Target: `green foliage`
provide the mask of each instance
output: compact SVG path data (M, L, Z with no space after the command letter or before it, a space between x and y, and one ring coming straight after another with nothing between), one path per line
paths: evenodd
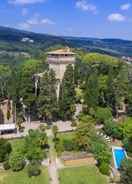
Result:
M4 115L2 110L0 108L0 124L3 124L4 122Z
M38 109L39 113L39 117L40 117L46 121L56 120L58 111L57 100L57 96L56 92L57 86L57 80L55 78L55 74L51 69L50 71L46 71L43 75L43 76L40 80L40 90L37 102Z
M8 91L8 82L11 76L11 70L9 66L3 65L0 64L0 100L2 100L6 95L7 97Z
M125 139L124 137L123 144L125 148L128 152L128 153L132 153L132 137L128 138L126 137Z
M10 168L9 160L7 160L3 163L3 167L5 170L9 170Z
M105 175L109 175L109 173L110 167L108 163L103 162L99 165L99 169L101 173Z
M22 170L25 166L26 162L25 164L25 159L23 154L22 154L21 150L16 150L12 152L9 159L9 164L12 170L14 171L18 171Z
M96 159L97 159L98 163L98 165L102 164L102 162L104 162L108 164L110 164L111 158L111 154L109 149L108 148L108 147L103 140L99 137L95 136L91 141L91 150L94 154Z
M132 178L132 171L131 173L132 169L132 160L130 159L126 159L128 160L124 160L122 163L121 170L120 168L121 176L120 183L123 184L131 184Z
M1 139L0 140L0 162L2 162L8 159L9 155L10 154L12 149L11 145L7 140Z
M104 126L103 129L106 135L113 137L113 138L122 139L123 135L122 131L120 127L121 126L116 123L118 122L115 122L110 119L106 120L105 120Z
M61 119L64 120L71 120L73 117L75 110L75 92L74 75L74 70L72 66L73 65L68 65L66 71L64 75L64 77L60 86L59 103L59 114Z
M29 136L28 134L25 138L24 148L25 146L25 155L28 160L33 161L35 160L40 161L45 157L46 157L46 153L44 149L42 148L46 148L47 144L47 138L46 133L38 131L39 130L30 130L29 132Z
M91 76L87 77L85 85L84 98L85 103L87 106L88 110L92 109L90 108L96 109L96 108L98 104L99 90L98 79L97 72L96 70L92 70L94 71L89 75Z
M97 53L91 53L84 55L83 60L84 62L89 63L93 63L98 64L103 63L107 65L117 65L119 61L117 58L109 56L110 55L105 55Z
M28 175L29 177L36 176L40 175L41 173L40 165L36 162L34 163L29 163L28 167L27 168Z
M98 107L95 113L95 117L98 123L103 123L107 120L112 119L112 114L110 109L108 108L106 108Z

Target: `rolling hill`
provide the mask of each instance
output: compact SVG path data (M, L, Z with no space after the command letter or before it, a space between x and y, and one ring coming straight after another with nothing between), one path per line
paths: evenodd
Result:
M9 28L0 26L0 63L5 63L7 62L3 60L7 57L9 61L9 58L14 58L21 57L25 57L36 56L43 52L44 50L49 48L50 47L55 47L56 45L69 46L75 48L79 48L84 49L88 51L93 52L103 53L119 57L124 56L132 56L132 41L123 40L119 39L102 39L94 38L64 37L54 36L46 34L41 34L25 31L18 30L13 28Z

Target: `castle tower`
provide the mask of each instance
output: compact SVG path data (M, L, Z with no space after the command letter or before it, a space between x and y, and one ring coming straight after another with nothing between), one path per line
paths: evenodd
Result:
M56 75L56 79L57 79L61 82L63 78L65 72L68 65L71 64L74 66L75 60L76 60L75 57L75 53L74 53L69 49L71 48L66 47L66 48L53 51L46 53L48 54L47 61L49 65L49 68L54 70L54 71Z

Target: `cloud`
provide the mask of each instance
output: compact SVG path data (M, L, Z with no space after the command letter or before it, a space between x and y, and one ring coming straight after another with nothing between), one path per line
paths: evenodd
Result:
M97 7L94 5L89 3L85 0L77 0L76 5L76 7L82 10L83 11L90 11L94 13L97 13Z
M122 22L126 20L126 17L123 15L119 13L113 13L108 16L108 20L112 22Z
M47 0L9 0L8 2L11 4L21 5L25 5L38 3L42 3L46 1Z
M127 3L120 6L121 11L122 10L127 10L131 8L131 4L129 3Z
M54 25L55 23L55 22L48 18L39 18L39 15L34 15L33 17L29 19L24 22L21 23L17 26L21 29L29 29L27 30L31 29L36 26L49 25Z

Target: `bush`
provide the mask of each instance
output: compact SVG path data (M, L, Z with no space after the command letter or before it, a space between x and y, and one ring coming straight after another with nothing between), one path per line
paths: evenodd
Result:
M76 146L74 141L72 140L64 139L63 142L64 150L67 151L71 151L75 150Z
M106 120L111 119L112 119L112 114L109 108L104 108L98 107L96 112L95 117L99 124L100 123L104 123Z
M132 153L132 137L128 138L126 138L128 137L124 138L123 143L125 148L128 152Z
M121 139L123 135L122 134L121 128L119 126L116 122L114 122L110 119L106 121L105 120L103 131L104 129L104 131L108 136L112 136L114 138Z
M60 139L56 139L55 142L55 148L58 155L60 155L64 150L64 146L61 140Z
M29 177L36 176L40 175L41 173L40 165L37 163L30 163L28 166L27 170L28 174Z
M131 159L127 159L123 161L121 166L120 173L121 173L120 182L122 184L131 184L132 182L132 160Z
M11 144L6 140L2 139L0 139L0 162L1 162L5 161L8 157L12 150Z
M110 170L109 165L110 164L103 162L99 165L99 169L101 173L105 175L109 175L109 168Z
M10 169L10 165L8 160L4 162L3 165L3 166L5 170L9 170Z
M10 165L12 170L15 171L19 171L23 169L25 167L26 163L25 161L22 153L18 151L14 152L12 152L10 157L9 162Z

